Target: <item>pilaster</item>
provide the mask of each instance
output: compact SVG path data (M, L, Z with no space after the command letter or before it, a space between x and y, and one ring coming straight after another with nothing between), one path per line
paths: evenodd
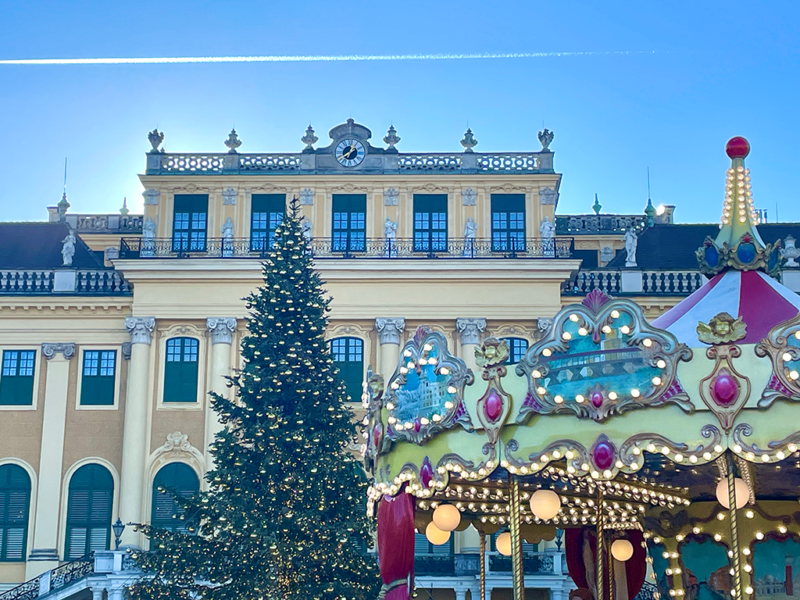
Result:
M400 337L405 327L405 322L404 318L398 317L393 318L377 318L375 322L375 328L378 333L378 337L380 345L379 352L379 357L380 373L384 378L384 382L388 382L398 365L400 353Z
M486 327L486 318L459 318L456 322L456 329L460 335L461 349L461 357L473 372L479 372L475 358L475 349L480 343L480 338Z
M231 351L233 335L236 329L236 317L208 317L207 322L208 335L211 341L210 391L227 397L229 389L225 378L231 374ZM212 408L208 400L205 411L205 445L206 471L213 470L214 462L208 448L213 442L216 435L222 427L217 414Z

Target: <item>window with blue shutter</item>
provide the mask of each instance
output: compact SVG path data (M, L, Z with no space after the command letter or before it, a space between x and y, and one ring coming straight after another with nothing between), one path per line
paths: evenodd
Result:
M525 252L525 194L492 194L491 199L492 251L499 252Z
M359 195L333 194L332 251L337 252L364 252L366 248L366 195Z
M206 249L208 202L208 195L175 195L174 200L173 227L173 252L180 252L193 251L202 252Z
M0 405L11 406L33 406L33 394L35 351L21 350L4 350L2 356L2 368L0 372Z
M435 545L429 542L425 534L415 533L415 555L452 555L454 552L454 535L451 535L448 541L440 545Z
M109 549L111 527L114 483L110 473L103 465L89 464L78 469L70 479L69 488L67 516L67 528L65 548L65 560L75 560L91 552Z
M181 508L176 502L172 492L176 492L180 495L186 497L193 495L199 491L199 479L193 469L184 463L171 463L161 468L154 478L152 500L151 522L152 526L174 531L187 532L187 522L174 518L182 514Z
M528 342L525 338L511 337L501 338L501 340L507 341L509 347L510 353L508 364L514 364L520 362L524 357L528 347Z
M26 551L31 490L31 482L26 470L16 465L2 465L0 469L0 562L24 562L26 558Z
M114 406L116 364L116 350L85 350L83 357L80 404L90 406Z
M191 338L172 338L166 341L166 359L164 381L164 389L163 402L196 402L198 390L198 357L199 343L197 339Z
M286 208L286 194L252 194L251 223L251 250L260 252L271 248L274 242L275 231L283 219Z
M361 339L353 337L342 337L331 339L331 350L335 366L338 368L340 376L345 383L350 402L360 402L362 393L362 385L364 378L363 343Z
M447 248L447 194L415 194L413 199L414 211L414 252L445 252Z

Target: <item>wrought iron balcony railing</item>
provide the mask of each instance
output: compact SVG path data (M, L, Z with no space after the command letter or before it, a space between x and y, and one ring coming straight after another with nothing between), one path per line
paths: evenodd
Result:
M0 600L34 600L53 591L64 588L76 581L84 578L95 571L95 559L93 554L89 554L81 558L58 567L5 592L0 595Z
M562 237L550 238L534 238L511 240L487 239L451 239L443 241L424 241L408 239L365 238L351 239L317 238L310 241L312 257L319 259L418 259L431 258L454 259L496 259L500 258L531 259L567 259L572 257L574 248L573 238ZM189 240L173 238L122 238L120 246L119 259L174 258L264 258L268 252L268 245L261 239L233 238L213 238Z

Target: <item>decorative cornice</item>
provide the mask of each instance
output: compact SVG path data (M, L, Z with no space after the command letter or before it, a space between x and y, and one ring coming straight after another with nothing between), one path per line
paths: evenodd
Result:
M209 336L210 336L212 345L223 343L228 344L232 344L232 334L236 328L236 318L232 317L209 317L207 320L207 327Z
M131 336L132 344L145 344L149 345L151 341L152 332L155 326L155 317L126 317L125 322L125 326Z
M405 322L404 318L377 318L376 321L375 327L379 335L379 341L381 345L388 344L400 344L400 335L404 330L405 326Z
M64 359L69 360L75 355L76 343L42 343L42 353L47 360L54 358L59 353L63 354Z
M456 327L461 336L461 344L471 344L476 345L480 343L480 334L486 329L486 319L482 318L459 318L456 322Z

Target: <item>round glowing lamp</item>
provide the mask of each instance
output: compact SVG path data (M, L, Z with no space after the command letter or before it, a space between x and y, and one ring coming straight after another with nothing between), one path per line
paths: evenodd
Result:
M541 520L549 520L555 517L559 512L561 505L561 500L558 494L551 490L538 490L532 494L530 501L530 507L533 514Z
M449 541L450 537L450 531L443 531L436 526L434 522L430 522L426 528L425 534L428 541L434 545L442 545Z
M611 553L614 558L615 559L620 562L627 562L633 555L634 549L632 543L626 539L616 539L611 546Z
M497 550L501 555L506 556L510 556L512 552L511 545L511 536L510 532L504 532L497 537L495 541L495 546Z
M433 517L433 522L438 529L445 532L449 532L454 530L459 526L461 519L461 514L457 507L451 504L441 504L434 510Z
M750 494L749 489L745 481L740 478L735 478L734 481L736 508L741 509L748 503ZM730 509L728 483L727 479L723 477L717 485L716 490L716 497L719 503L726 509Z

